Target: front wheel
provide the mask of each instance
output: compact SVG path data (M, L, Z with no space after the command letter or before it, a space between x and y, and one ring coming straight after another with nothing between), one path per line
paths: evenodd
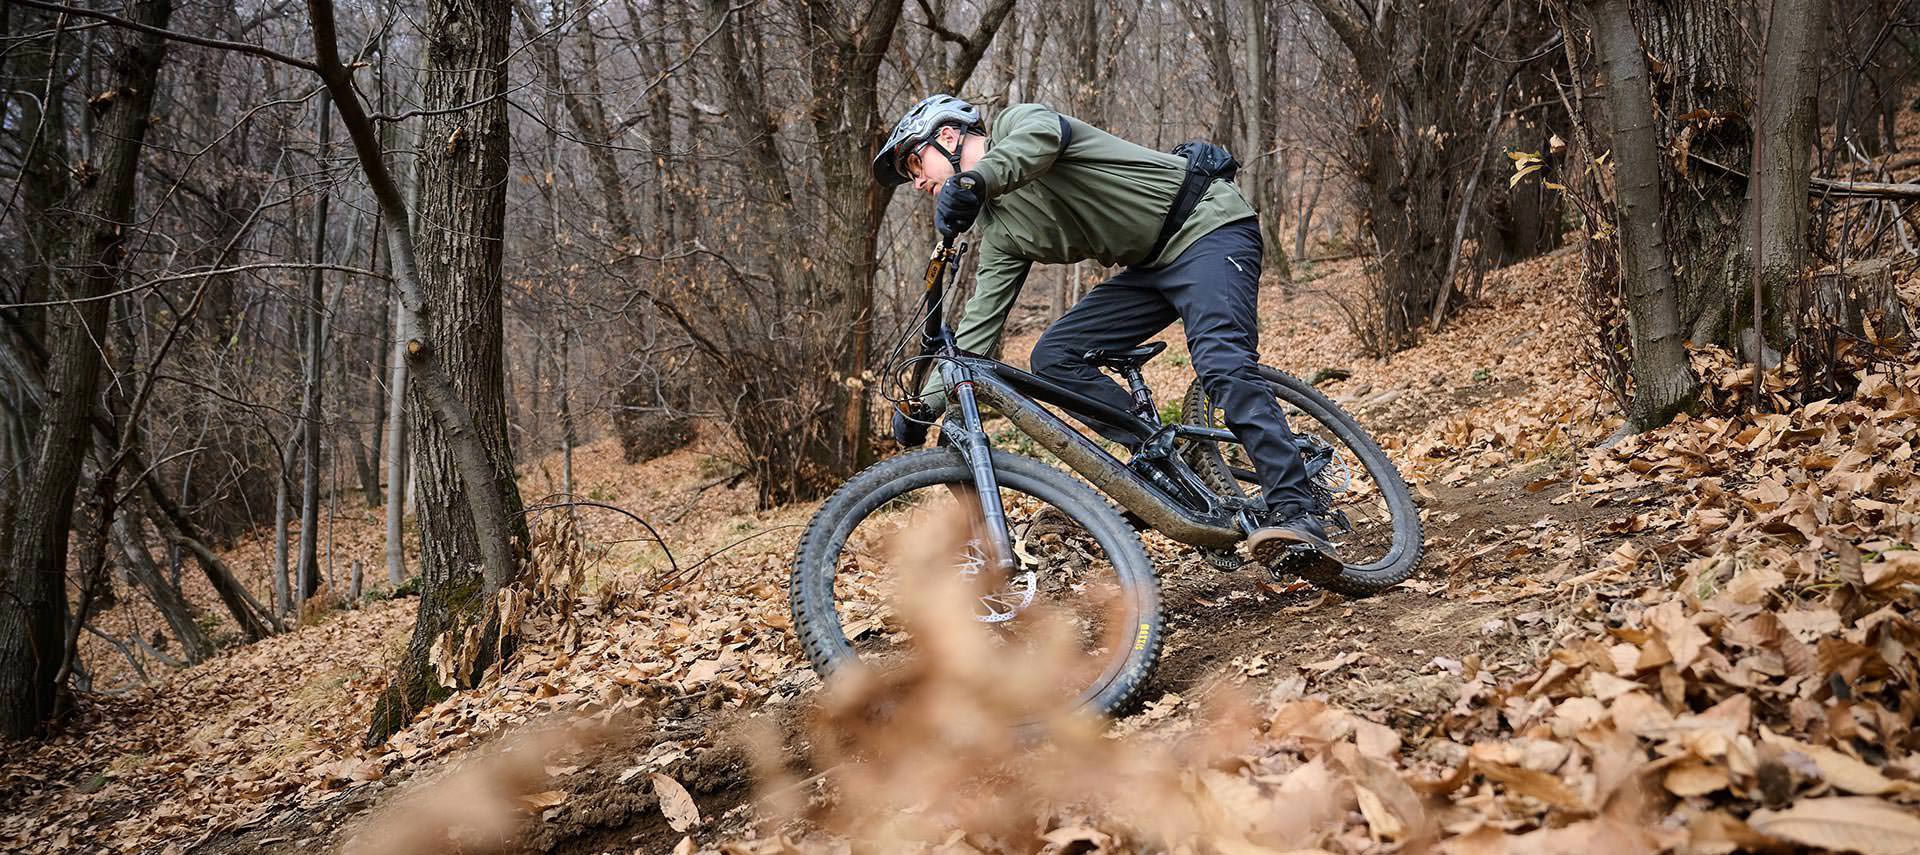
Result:
M913 637L939 631L940 621L909 621L904 615L925 615L924 603L909 599L923 590L959 591L956 602L939 604L971 614L986 651L1006 679L1006 689L1040 706L1080 708L1103 714L1120 713L1135 700L1146 683L1161 648L1163 634L1156 577L1138 535L1103 497L1065 473L1030 458L994 451L992 459L1016 559L1010 573L991 560L969 469L961 455L951 448L933 448L890 458L858 474L823 504L801 540L790 583L790 603L795 630L815 670L825 677L856 662L883 669L906 664L915 653L955 649L944 640ZM922 667L975 668L974 663L922 663ZM928 582L959 581L960 585L935 585ZM1051 710L1033 709L1033 719Z
M1268 568L1276 574L1299 573L1318 587L1356 598L1375 594L1410 577L1424 552L1417 506L1401 475L1368 432L1336 404L1306 382L1273 368L1259 366L1298 441L1315 507L1337 549L1336 555L1342 566L1337 574L1307 573L1312 563L1293 553ZM1197 440L1184 448L1189 465L1218 493L1256 498L1261 490L1243 445ZM1211 404L1200 381L1192 383L1182 403L1185 422L1216 428L1225 426L1223 414Z

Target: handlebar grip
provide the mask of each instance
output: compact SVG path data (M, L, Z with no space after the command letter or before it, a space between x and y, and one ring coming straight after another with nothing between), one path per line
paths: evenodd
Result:
M956 181L959 187L966 190L972 190L977 186L977 182L973 176L963 174L957 177Z

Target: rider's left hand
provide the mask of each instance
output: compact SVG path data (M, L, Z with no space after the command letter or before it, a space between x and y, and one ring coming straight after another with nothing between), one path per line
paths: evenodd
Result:
M947 180L942 186L937 197L935 223L937 231L949 241L972 226L983 204L982 191L984 180L977 172L967 171Z
M930 427L925 420L911 416L896 409L893 413L890 426L893 438L904 449L918 448L925 443Z

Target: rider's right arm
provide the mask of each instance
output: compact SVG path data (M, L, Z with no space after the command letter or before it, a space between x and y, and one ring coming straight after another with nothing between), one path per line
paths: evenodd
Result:
M1024 284L1032 262L995 248L991 236L983 239L973 294L966 304L960 321L955 330L956 342L960 349L977 354L990 354L1001 337L1007 318ZM926 404L937 413L945 408L944 383L936 365L923 388Z

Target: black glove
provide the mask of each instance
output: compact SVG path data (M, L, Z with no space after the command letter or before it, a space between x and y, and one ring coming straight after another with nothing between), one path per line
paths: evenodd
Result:
M925 443L930 426L927 422L913 419L896 408L892 414L891 432L894 439L904 448L917 448Z
M935 222L936 230L944 237L951 240L972 226L983 204L984 179L976 172L970 170L948 179L942 186L937 197Z

